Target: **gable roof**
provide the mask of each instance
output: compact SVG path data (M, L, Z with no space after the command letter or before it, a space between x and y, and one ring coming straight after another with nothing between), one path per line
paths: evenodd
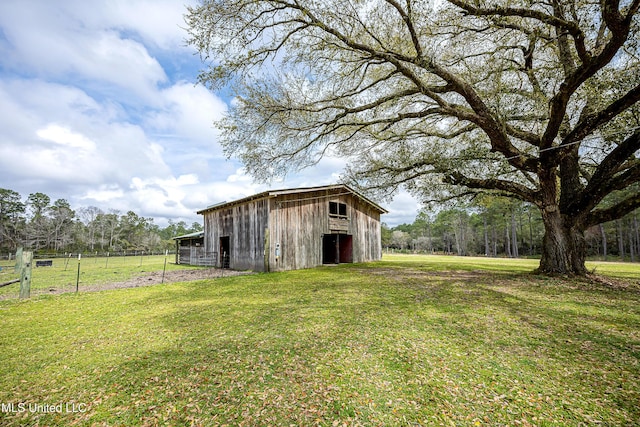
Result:
M283 195L311 193L320 191L343 190L338 194L334 193L326 196L312 197L313 199L334 197L338 195L351 194L368 204L378 211L382 214L388 213L388 211L366 197L344 184L336 184L324 186L275 190L270 190L233 201L218 203L196 212L202 214L216 210L228 208L235 205L241 204L260 199L277 197Z

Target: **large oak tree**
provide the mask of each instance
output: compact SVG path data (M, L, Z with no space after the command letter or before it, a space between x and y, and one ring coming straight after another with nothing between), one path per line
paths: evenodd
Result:
M227 116L220 124L226 154L239 157L253 176L262 181L313 164L328 153L351 159L345 177L363 188L389 194L403 185L425 200L468 196L483 191L531 202L541 211L545 228L541 272L585 274L584 232L588 227L620 217L640 207L640 133L639 0L203 0L198 6L187 9L188 43L198 49L205 64L199 80L213 90L231 86L236 98Z

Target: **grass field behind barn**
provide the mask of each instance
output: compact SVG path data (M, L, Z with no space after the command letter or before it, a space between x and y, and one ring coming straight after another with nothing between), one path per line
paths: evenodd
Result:
M536 261L453 257L387 256L380 262L160 285L142 288L40 297L25 301L0 301L0 426L243 425L462 425L638 425L640 419L640 265L601 263L588 266L604 277L598 282L532 275Z

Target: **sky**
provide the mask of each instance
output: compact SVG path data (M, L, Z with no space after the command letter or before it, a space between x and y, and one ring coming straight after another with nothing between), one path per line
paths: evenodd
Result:
M40 192L55 200L66 199L74 209L95 206L107 213L132 211L163 227L170 221L203 222L196 211L219 202L237 199L270 189L317 186L336 183L345 164L341 159L327 158L314 167L289 176L282 181L265 184L257 183L245 173L240 162L223 154L213 122L223 116L231 100L194 83L202 65L196 51L185 43L184 17L188 0L0 0L0 187L19 192L25 201L29 194ZM391 226L413 222L420 205L408 194L401 192L389 203L381 203L389 212L381 220Z

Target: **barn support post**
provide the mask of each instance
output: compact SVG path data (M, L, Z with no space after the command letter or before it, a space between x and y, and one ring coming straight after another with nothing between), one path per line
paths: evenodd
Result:
M31 278L32 268L33 252L27 251L22 251L20 259L21 267L20 289L19 298L21 299L30 298L30 292Z
M270 259L270 237L269 228L265 228L264 239L264 271L269 273L270 269L269 261Z

